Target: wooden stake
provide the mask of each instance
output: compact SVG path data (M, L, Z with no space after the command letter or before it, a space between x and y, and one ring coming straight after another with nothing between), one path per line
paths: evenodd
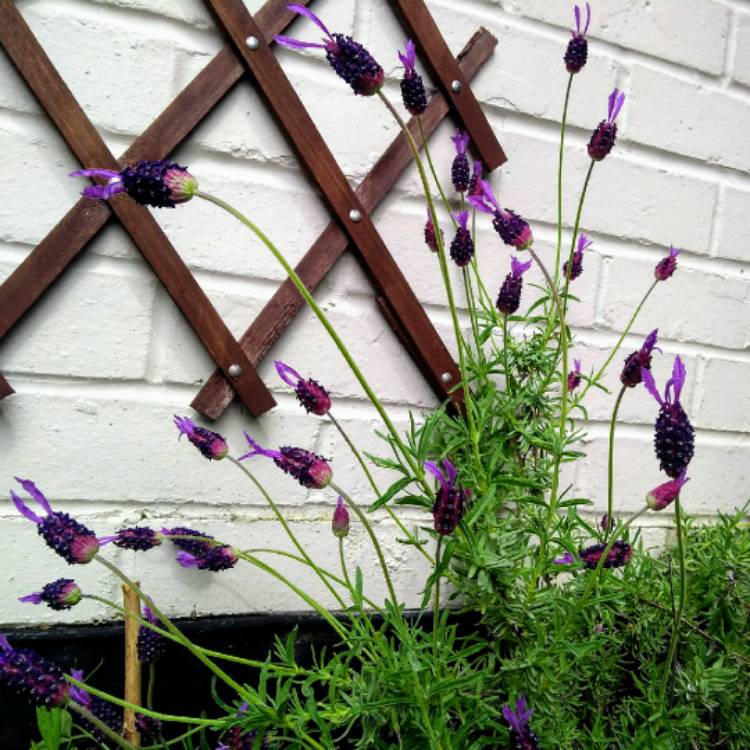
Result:
M138 706L142 706L141 681L141 663L138 658L137 651L137 639L139 628L138 621L126 616L125 623L125 678L124 697L127 702ZM135 725L135 712L131 709L124 709L123 733L124 737L134 747L140 747L140 737ZM141 611L140 602L134 590L123 584L124 609L128 612L140 617Z

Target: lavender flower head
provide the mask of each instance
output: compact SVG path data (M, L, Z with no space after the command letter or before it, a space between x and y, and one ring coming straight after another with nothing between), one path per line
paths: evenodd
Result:
M506 277L500 289L496 303L497 310L505 315L512 315L519 309L523 283L523 274L532 266L532 261L524 262L519 261L516 257L511 256L511 272Z
M99 541L94 533L64 512L53 511L47 499L31 480L26 480L15 477L22 487L44 511L45 515L40 516L33 512L13 490L10 491L11 498L18 511L26 518L36 523L38 532L49 546L70 564L82 564L89 563L100 549Z
M245 433L246 439L251 449L248 453L241 456L239 460L243 460L256 455L262 455L272 458L278 467L295 478L303 486L316 489L323 489L329 484L332 478L332 471L326 459L302 448L284 446L277 450L263 449L255 440Z
M616 118L617 118L625 100L625 94L616 88L610 94L608 102L608 117L599 124L592 134L588 147L589 156L596 161L601 161L610 153L615 144L617 132Z
M505 244L521 250L528 248L533 242L533 235L527 222L512 210L501 208L488 181L481 180L482 191L480 195L469 195L468 200L476 209L493 216L493 226Z
M475 252L474 242L468 227L469 211L463 211L455 215L458 226L453 240L450 247L450 255L454 262L460 267L466 266L471 260Z
M510 729L510 747L516 750L540 750L541 747L539 739L535 733L531 730L528 724L533 714L533 710L527 708L525 696L521 695L516 702L515 711L511 709L509 705L505 704L502 707L503 717L508 724Z
M427 218L424 229L424 235L425 243L432 252L437 253L439 249L434 225L430 211L428 206L427 211ZM444 233L442 229L440 229L440 233L441 241L444 241Z
M119 548L137 551L147 551L162 544L162 539L160 533L148 527L130 527L121 529L115 534L110 536L104 537L99 540L101 545L109 543L113 543Z
M665 281L672 276L677 267L677 257L682 250L670 246L670 254L657 263L654 274L656 279L660 281Z
M305 379L294 369L279 360L275 360L274 364L278 374L284 382L294 388L297 398L306 411L321 416L325 415L331 408L331 401L328 391L314 379Z
M4 635L0 635L0 681L30 699L37 706L60 706L67 701L70 689L60 668L31 649L14 649Z
M683 469L677 478L661 484L656 487L647 494L646 499L646 503L651 510L658 511L662 510L672 503L679 495L682 488L689 480L686 476L686 469Z
M283 46L293 49L315 48L324 49L328 61L335 73L347 83L357 95L368 96L376 94L382 86L384 79L384 71L365 48L349 36L338 33L331 33L319 17L302 5L290 4L287 9L309 18L325 34L323 42L307 42L281 35L274 36L274 40Z
M616 519L606 513L601 516L600 523L600 527L604 532L608 532L612 530L616 527L617 523Z
M145 664L150 664L157 660L164 652L166 645L166 638L161 634L141 624L138 632L136 644L136 648L138 660ZM160 622L149 606L145 606L143 612L143 617L146 621L155 626L160 626Z
M483 177L483 165L481 161L477 159L474 162L472 175L469 183L467 196L481 196L483 191L482 185Z
M435 476L440 485L433 508L434 528L439 535L443 536L452 534L456 528L463 514L466 505L471 497L471 490L461 488L456 485L457 477L457 470L449 459L442 460L443 470L434 462L426 461L423 466Z
M570 271L568 271L568 262L563 263L563 272L564 276L572 281L578 278L581 274L583 270L583 252L590 247L593 243L585 234L581 234L578 238L577 247L573 254L572 263L570 267Z
M452 182L455 190L460 193L466 192L469 187L471 178L471 172L467 152L468 145L470 141L470 136L466 132L458 131L455 135L451 137L456 149L456 155L453 162L451 172Z
M124 191L139 204L159 208L173 208L179 203L183 203L191 199L198 190L197 180L188 172L187 168L168 160L141 160L133 167L127 167L120 171L104 169L85 169L72 172L68 175L74 177L79 176L94 177L106 180L105 184L98 184L84 188L81 194L87 198L105 200Z
M663 398L657 389L654 378L649 369L643 368L641 372L644 385L660 405L660 411L655 424L655 435L654 442L656 455L660 463L660 467L671 479L677 479L687 467L694 455L694 430L680 402L680 398L686 375L686 370L679 356L676 356L673 366L672 377L667 381Z
M201 453L205 457L210 460L220 460L226 457L228 453L228 446L224 437L217 433L206 428L195 425L192 420L187 417L179 417L174 414L174 422L180 433L179 437L186 435L188 439Z
M343 498L339 496L332 520L332 531L335 537L342 538L348 536L350 527L350 516L344 504Z
M620 377L621 382L627 387L635 387L642 382L641 370L645 368L651 370L652 350L661 351L656 345L657 339L658 329L654 329L646 338L640 349L630 354L625 360L623 368Z
M567 387L569 392L576 390L580 386L581 380L581 361L574 358L574 367L572 371L568 373Z
M82 597L82 591L73 579L61 578L45 585L39 592L35 592L26 596L19 598L19 602L29 602L35 605L44 603L52 609L57 611L69 609L79 603Z
M106 700L91 694L82 687L71 685L70 690L70 696L73 701L85 708L114 732L120 734L122 730L122 709ZM100 742L104 742L104 734L100 729L83 717L80 721L84 728L92 734L94 738ZM71 676L75 679L82 682L84 678L83 670L71 670Z
M564 60L567 71L572 74L580 72L587 62L588 46L586 35L590 24L591 16L591 9L588 1L586 4L586 20L582 31L581 24L581 10L577 4L574 9L576 28L572 33L572 38L568 44L564 57Z
M162 722L157 718L138 713L136 716L136 728L140 736L142 745L153 745L161 742L162 732Z
M238 561L237 555L229 545L213 542L214 536L192 529L184 527L176 527L171 529L162 529L162 534L169 537L173 544L181 549L176 556L178 563L183 567L218 572L232 568ZM190 537L202 537L199 539L182 539L181 536Z
M604 568L615 568L622 567L629 563L632 557L633 551L631 546L623 540L616 540L612 545L605 560L602 564ZM598 565L604 551L608 545L604 543L599 543L580 550L579 555L584 565L590 569L595 569Z
M404 54L398 53L399 58L405 70L400 86L404 105L408 112L415 116L421 115L427 108L427 96L422 78L415 68L416 57L415 46L413 40L407 40Z

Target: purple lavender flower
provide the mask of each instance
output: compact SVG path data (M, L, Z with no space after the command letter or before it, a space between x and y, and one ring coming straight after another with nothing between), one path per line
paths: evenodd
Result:
M279 360L275 360L274 364L278 374L284 382L294 388L297 398L306 411L321 416L325 415L331 408L331 401L328 391L314 379L305 379L294 369Z
M457 477L457 470L450 460L446 458L442 462L443 470L434 462L426 461L423 466L437 478L440 485L432 511L435 531L442 536L449 535L454 532L463 514L466 505L471 498L471 490L458 487L456 483Z
M606 513L601 516L600 522L600 527L604 532L608 532L614 529L616 526L617 520L613 517L611 517Z
M339 33L331 33L322 21L311 11L302 5L292 4L287 6L289 10L305 16L321 29L325 35L323 43L303 41L280 35L273 37L277 43L292 49L317 48L325 50L327 59L336 74L348 84L357 95L368 96L374 95L382 86L384 79L384 71L365 48L350 37Z
M579 387L581 382L581 361L574 358L574 369L568 373L567 389L570 393Z
M139 661L145 664L149 664L155 662L164 652L166 645L166 640L163 635L141 624L138 631L136 646L137 654ZM145 606L143 612L143 618L152 625L160 626L160 622L149 606Z
M159 208L172 208L191 199L199 189L197 181L186 168L168 160L158 160L154 161L142 160L133 167L127 167L118 172L106 169L85 169L71 172L69 176L74 177L78 176L95 177L107 180L106 184L89 186L82 191L83 196L93 199L106 200L119 193L125 192L139 204Z
M427 218L424 229L424 234L425 242L432 252L437 253L439 249L435 229L429 207L427 210ZM440 229L440 233L441 241L444 241L444 233L442 229Z
M591 18L591 9L588 1L586 4L586 21L582 32L581 27L581 11L578 5L575 6L574 11L576 24L576 28L572 33L572 38L568 45L564 56L564 60L567 71L572 74L578 73L585 65L587 61L588 47L586 36L589 26Z
M497 298L496 305L498 311L505 315L512 315L519 309L523 283L523 274L532 266L532 260L525 263L520 261L515 257L511 255L511 272L506 277L502 285Z
M469 183L467 195L470 196L481 196L483 192L482 184L483 178L483 163L479 160L475 160L474 163L472 175Z
M94 533L65 513L53 511L47 499L31 480L15 478L45 513L45 517L41 517L32 511L14 491L10 491L11 498L18 511L26 518L37 524L37 530L47 544L70 564L82 564L89 563L97 553L100 547L98 539Z
M514 750L541 750L540 741L538 737L531 729L528 724L533 714L533 710L527 709L525 696L521 695L516 702L515 711L511 709L509 705L505 704L502 707L503 716L508 724L510 729L510 747Z
M559 565L567 565L571 564L575 562L575 557L570 552L566 552L560 557L553 560L554 564Z
M193 445L197 447L203 456L210 460L220 460L226 457L228 453L228 446L224 437L215 432L196 425L187 417L179 417L174 414L174 422L180 433L180 438L184 433Z
M162 735L162 722L157 718L138 713L135 718L136 728L140 736L141 743L144 745L152 745L160 742Z
M0 634L0 681L25 696L38 706L59 706L65 703L71 688L65 680L62 670L57 666L32 650L26 649L14 649L9 643L6 636Z
M114 732L120 734L122 730L122 709L99 697L91 694L83 688L76 686L70 686L70 698L75 702L85 708ZM83 717L79 720L85 729L91 733L96 740L103 742L105 738L100 729ZM72 670L71 675L75 680L84 681L84 675L83 670Z
M533 235L527 222L512 210L502 209L499 205L490 185L485 179L481 181L482 190L481 195L469 195L468 200L476 209L493 216L493 226L505 244L521 250L528 248L533 242Z
M19 601L32 603L36 605L43 603L47 604L52 610L64 610L69 609L79 603L82 597L82 591L73 579L60 578L42 587L41 591L19 598Z
M450 247L450 255L454 262L460 267L467 265L471 260L474 254L474 242L468 227L469 211L463 211L454 216L458 224L456 233Z
M617 540L612 545L603 564L603 568L613 568L622 567L629 563L632 557L633 551L631 546L623 540ZM599 543L580 550L579 555L585 566L590 569L595 569L598 565L602 555L608 544Z
M398 53L399 58L404 67L405 72L400 84L403 102L405 107L409 113L415 116L421 115L427 108L427 98L423 81L421 76L415 69L416 54L413 40L407 40L404 54Z
M683 469L677 478L661 484L656 487L649 492L646 497L646 503L651 510L658 511L662 510L672 503L679 495L682 488L689 480L686 476L686 469Z
M197 557L206 552L211 546L210 540L215 539L212 535L193 529L186 527L175 527L170 529L166 528L161 529L161 533L169 538L176 547ZM180 537L199 537L195 539Z
M335 536L341 538L348 536L350 527L350 516L344 504L343 498L339 496L332 520L332 531Z
M162 529L162 534L169 537L173 544L181 549L176 556L178 563L183 567L218 572L232 568L238 560L237 555L229 545L221 544L212 541L214 537L206 533L185 527L176 527L171 529ZM182 537L200 537L200 539L183 539Z
M147 551L162 544L161 534L153 529L146 527L130 527L119 530L115 535L104 537L99 540L101 545L113 542L117 547L137 551Z
M642 382L641 369L650 369L652 360L652 350L661 351L656 345L657 339L658 329L654 329L646 338L641 348L637 351L633 352L625 359L623 368L620 377L621 382L627 387L635 387Z
M669 255L658 262L655 268L655 278L660 281L665 281L672 276L677 267L677 257L682 250L674 248L674 246L670 246L670 251Z
M591 158L596 161L601 161L610 153L615 144L617 132L617 127L615 121L623 105L625 98L625 94L616 88L610 94L608 102L608 118L600 123L594 131L588 145L588 152Z
M245 432L245 436L251 450L238 460L243 460L255 455L262 455L272 458L278 467L295 478L303 486L316 489L323 489L329 484L332 478L332 470L326 459L302 448L283 446L278 450L272 450L264 449Z
M650 370L643 368L641 372L644 385L660 405L660 411L656 421L654 443L657 457L660 462L660 467L670 478L677 479L690 463L694 453L694 430L679 400L686 377L686 370L679 356L674 361L672 376L666 383L664 397L660 395Z
M576 250L574 252L568 278L568 262L563 263L563 272L564 276L572 281L578 278L581 274L583 270L583 252L590 247L593 243L586 235L582 234L578 237Z
M460 193L467 191L471 178L471 172L467 155L467 150L470 139L468 133L458 131L455 135L451 137L456 149L456 155L453 162L451 172L453 185L455 190Z

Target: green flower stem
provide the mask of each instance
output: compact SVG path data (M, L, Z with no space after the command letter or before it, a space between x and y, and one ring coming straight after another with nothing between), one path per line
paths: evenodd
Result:
M334 417L331 411L326 414L330 420L334 425L346 443L365 474L377 498L380 498L383 494L378 487L361 453L341 425ZM433 565L434 561L429 553L424 549L424 545L418 543L416 538L406 527L398 516L392 509L387 502L384 507L386 511L401 531L412 544L417 547L422 555Z
M121 736L115 732L107 725L87 709L79 704L71 700L67 703L67 708L78 714L89 722L119 747L125 750L136 750L134 746L128 742Z
M236 459L232 456L228 454L227 459L240 469L251 481L264 497L269 506L284 529L287 535L306 562L318 576L337 602L340 607L344 607L344 601L330 582L309 556L291 529L274 501L264 487L242 462Z
M246 226L267 247L295 285L300 294L316 316L337 347L371 402L378 412L386 427L415 475L423 480L424 472L413 460L403 444L395 427L385 409L340 337L304 283L271 240L247 217L228 203L219 198L197 190L195 196L214 204L229 213Z
M506 388L512 396L513 391L513 386L509 369L508 354L508 334L507 315L503 315L503 355L506 384Z
M463 279L465 291L473 335L478 358L481 352L477 323L476 308L471 280L469 273L469 269L465 266L462 270Z
M613 516L613 497L614 483L613 479L614 469L614 444L618 413L623 398L627 389L624 384L620 390L616 399L613 410L611 419L609 437L608 472L608 486L607 521L606 538L608 537L611 529Z
M685 606L687 590L687 582L683 530L681 514L680 499L678 495L674 502L674 509L677 537L678 559L680 570L680 595L674 619L673 629L661 687L661 703L665 704L666 692L669 678L673 671L680 628Z
M352 585L348 571L344 550L344 544L343 537L338 537L338 543L340 563L342 572L348 589L353 596L354 588Z
M393 606L398 609L398 601L384 556L380 545L372 527L367 517L355 501L342 489L332 482L328 485L341 496L359 518L371 540L380 564Z
M146 706L149 709L153 709L153 702L156 679L156 663L152 661L149 665L147 689Z
M558 282L560 266L562 243L562 213L563 191L563 173L564 147L568 110L573 78L573 74L570 74L566 90L561 126L558 166L557 183L557 238L554 281L556 287Z
M446 196L434 165L428 144L428 140L424 131L421 117L417 115L417 120L423 149L428 163L429 168L438 191L444 206L454 226L457 226L457 222L453 216L450 204ZM405 125L399 121L399 125L404 129Z
M435 557L435 569L436 573L433 622L433 652L434 656L433 661L436 666L439 662L438 658L439 646L439 630L440 608L440 577L438 573L439 569L442 544L442 536L438 536Z

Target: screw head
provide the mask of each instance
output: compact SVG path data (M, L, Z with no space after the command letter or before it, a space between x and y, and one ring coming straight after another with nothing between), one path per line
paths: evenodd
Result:
M452 374L449 372L444 372L441 376L441 381L445 384L447 384L451 382L453 378Z
M451 84L451 90L455 93L459 93L462 89L462 83L458 80L454 80Z
M242 373L242 369L240 365L236 364L229 365L228 371L229 375L234 378L239 378Z
M258 50L260 46L260 42L258 38L254 36L249 36L246 40L246 46L252 51Z
M362 216L360 211L356 209L352 209L349 213L349 217L351 221L356 223L361 222Z

